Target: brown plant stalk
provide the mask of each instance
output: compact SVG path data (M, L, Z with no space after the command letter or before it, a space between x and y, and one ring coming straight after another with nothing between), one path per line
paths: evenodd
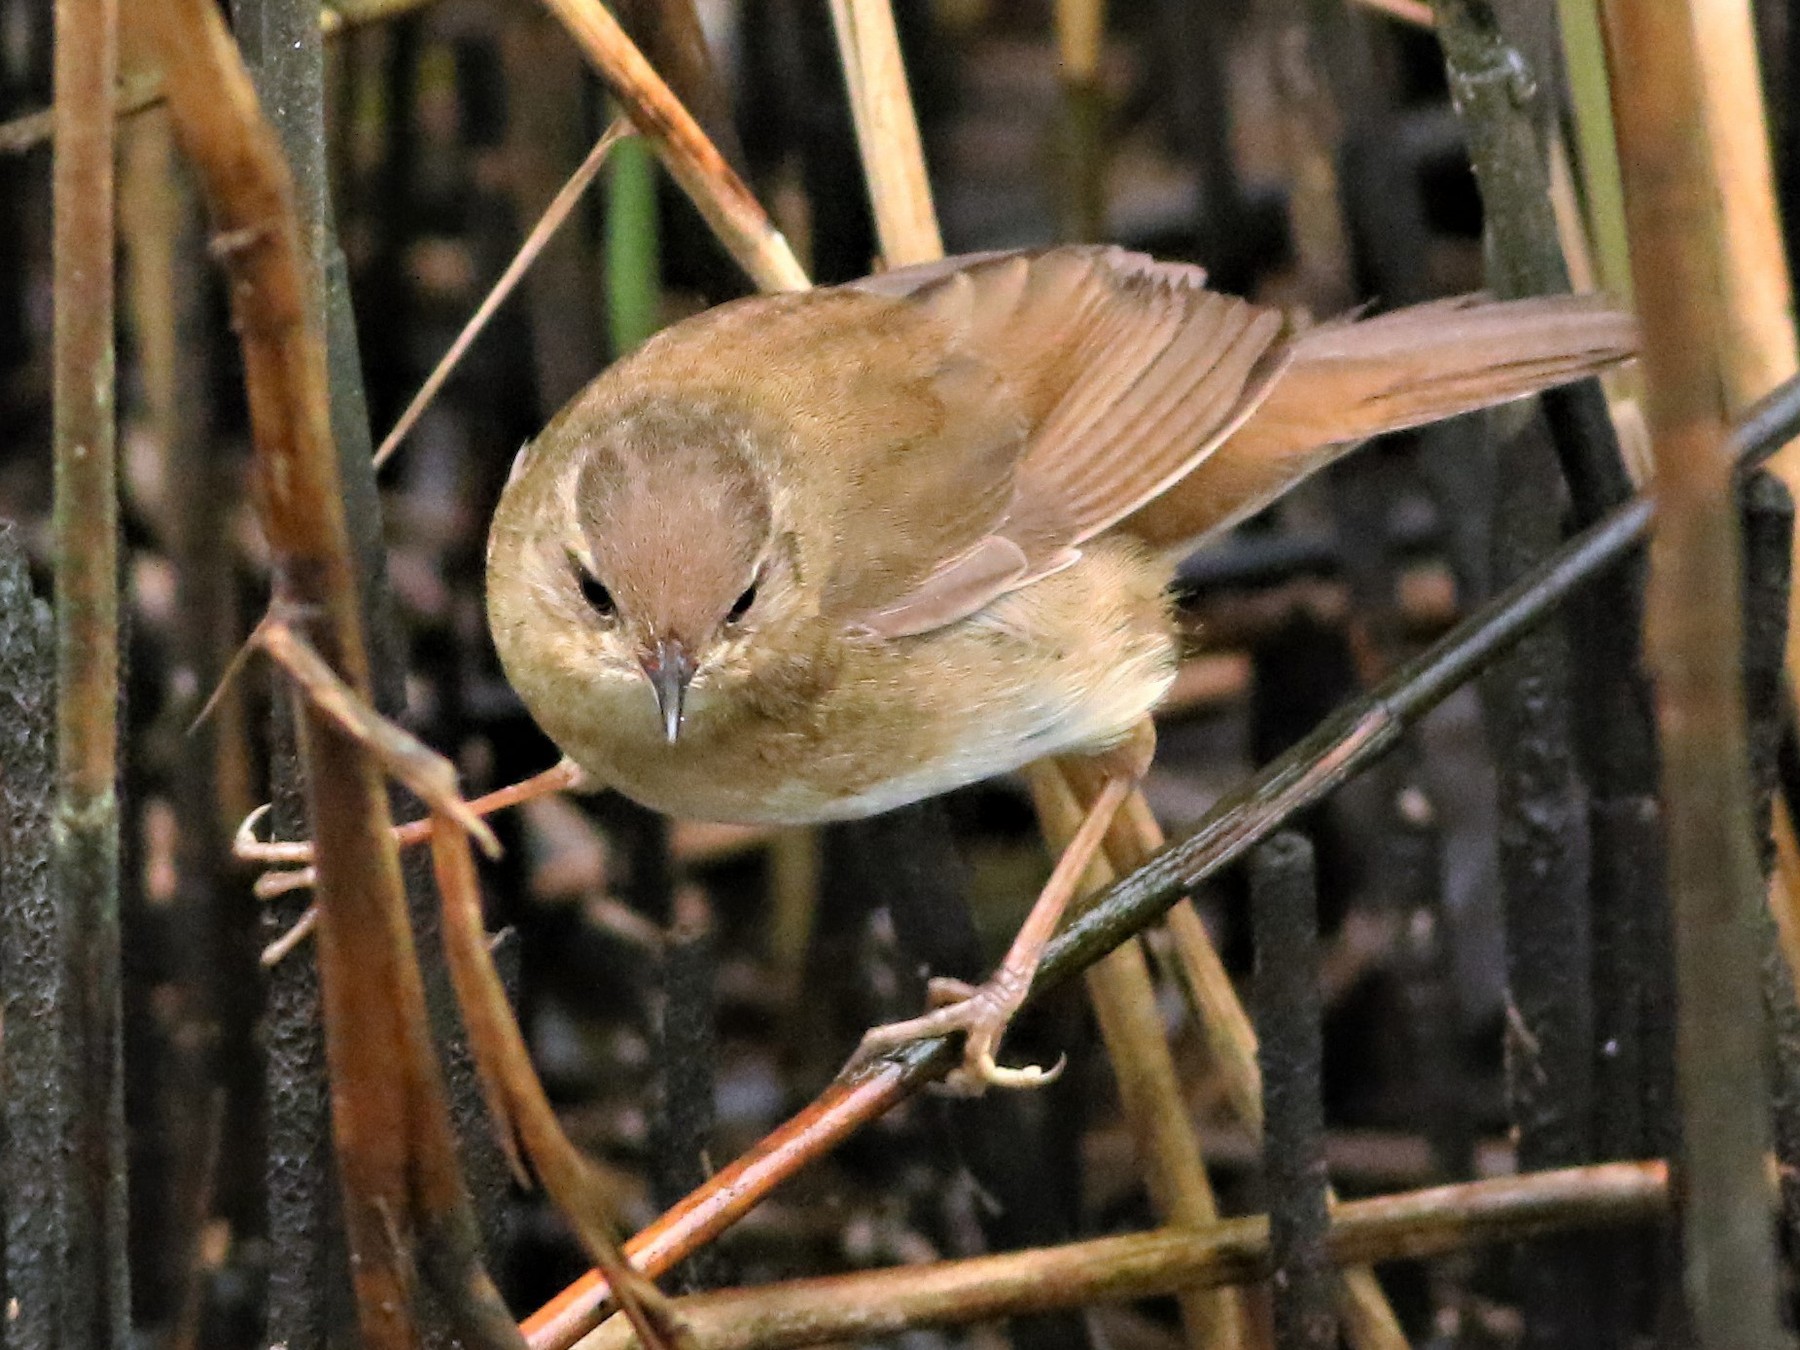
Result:
M517 1345L516 1332L483 1269L427 1026L420 972L404 907L385 788L374 757L296 689L292 691L313 836L319 845L320 963L336 1145L362 1342L374 1350L400 1350L418 1343L413 1314L414 1262L444 1298L461 1334L474 1346ZM325 358L321 336L309 323L290 176L234 44L209 0L169 0L138 10L160 52L177 133L198 174L216 229L214 252L230 273L233 314L243 350L256 464L255 499L271 552L277 610L360 699L369 695L369 669L349 561L349 546L327 409Z
M52 884L64 931L56 935L72 996L58 1015L69 1108L67 1250L59 1254L68 1264L63 1333L96 1347L122 1346L129 1320L125 1251L124 1132L120 987L118 746L119 642L118 474L115 423L115 246L114 98L119 46L117 0L56 0L53 107L59 143L53 169L53 413L57 772L51 836Z
M629 122L619 119L612 122L547 207L514 256L376 450L373 459L377 471L395 453L495 313L506 300L570 214L605 163L613 146L632 131Z
M1738 527L1726 441L1730 399L1724 365L1729 324L1720 299L1731 294L1722 238L1717 171L1708 135L1695 6L1609 0L1604 16L1633 272L1658 284L1637 287L1648 420L1654 442L1659 520L1651 546L1645 644L1655 679L1663 758L1662 780L1677 953L1677 1060L1684 1143L1684 1210L1689 1299L1700 1343L1710 1350L1750 1350L1779 1343L1773 1234L1763 1217L1770 1192L1762 1161L1769 1130L1763 1018L1757 998L1758 948L1753 919L1759 890L1740 654L1743 648Z
M763 291L803 290L811 284L787 242L702 129L599 0L544 0L624 107L634 127L654 145L665 166L690 197L721 242Z
M942 258L943 248L890 0L831 0L831 11L883 259L887 268Z
M863 1343L918 1328L957 1325L1201 1288L1248 1284L1270 1275L1267 1219L1257 1216L1222 1221L1199 1229L1169 1228L992 1256L788 1282L765 1288L723 1290L679 1299L674 1303L698 1350L781 1350L826 1343ZM1625 1162L1535 1173L1345 1203L1336 1209L1327 1241L1330 1257L1339 1266L1435 1256L1485 1243L1515 1240L1564 1229L1649 1221L1668 1211L1667 1171L1661 1162ZM580 1342L580 1350L624 1350L631 1342L629 1328L614 1321Z

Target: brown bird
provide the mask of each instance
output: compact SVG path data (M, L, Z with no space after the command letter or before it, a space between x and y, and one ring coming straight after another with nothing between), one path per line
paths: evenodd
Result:
M997 976L924 1017L872 1033L868 1046L963 1029L966 1073L980 1082L1033 1082L1038 1071L998 1069L993 1053L1089 854L1148 761L1147 717L1174 678L1177 648L1166 596L1174 562L1195 540L1239 521L1359 441L1586 376L1633 353L1634 321L1592 299L1567 297L1500 303L1475 296L1321 326L1206 289L1202 271L1103 246L952 258L826 289L740 300L671 327L597 378L518 457L495 517L488 547L488 613L504 668L536 719L588 779L674 816L798 825L870 815L1056 755L1101 756L1108 783Z

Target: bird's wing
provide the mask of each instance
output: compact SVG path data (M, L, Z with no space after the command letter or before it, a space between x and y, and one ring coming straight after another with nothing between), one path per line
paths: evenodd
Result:
M972 511L957 510L959 529L936 531L940 551L928 567L889 566L886 592L864 585L840 592L847 619L888 637L924 632L970 614L999 595L1075 561L1080 544L1133 512L1193 469L1259 405L1279 373L1289 346L1284 315L1206 289L1202 271L1107 247L1076 247L948 260L886 274L852 286L899 302L916 316L943 356L932 381L946 427L963 428L950 447L929 441L906 448L914 467L938 478L951 473L953 498L912 495L925 511L967 501L954 488L957 456L974 456L988 469L969 480L990 516L971 532ZM996 510L991 493L1004 462L1010 491Z
M1123 532L1158 550L1179 550L1250 515L1338 456L1369 438L1517 398L1589 375L1633 356L1638 341L1635 320L1599 296L1555 296L1506 301L1471 295L1424 304L1358 321L1338 320L1298 335L1282 378L1251 421L1222 445L1204 468L1141 508L1122 524Z

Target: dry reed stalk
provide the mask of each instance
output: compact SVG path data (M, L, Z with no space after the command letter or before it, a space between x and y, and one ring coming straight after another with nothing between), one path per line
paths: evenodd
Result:
M1752 12L1746 0L1708 0L1695 6L1694 24L1708 132L1719 186L1725 310L1725 379L1732 416L1800 369L1796 341L1793 291L1782 237ZM1768 902L1776 906L1800 904L1800 874L1793 872L1793 860L1779 852ZM1800 587L1790 591L1787 666L1790 683L1800 682ZM1800 497L1800 442L1778 454L1769 466ZM1774 811L1787 818L1789 806L1778 796ZM1800 911L1782 920L1789 927L1800 926ZM1800 982L1800 968L1790 966L1790 973Z
M1203 1230L1167 1229L1014 1253L696 1295L674 1302L700 1350L785 1350L830 1342L863 1343L922 1327L962 1325L1024 1314L1166 1294L1185 1288L1245 1284L1269 1277L1268 1221L1260 1216L1222 1221ZM1667 1169L1659 1162L1632 1162L1558 1170L1343 1203L1335 1212L1327 1241L1331 1259L1341 1265L1430 1257L1484 1243L1511 1241L1569 1228L1651 1221L1668 1212ZM628 1330L611 1322L580 1342L580 1350L626 1350Z
M1778 1343L1775 1258L1764 1210L1771 1193L1763 1162L1769 1127L1763 1020L1757 1000L1743 996L1759 979L1754 909L1759 889L1740 659L1744 631L1739 605L1720 600L1742 594L1732 459L1726 448L1739 287L1745 285L1720 206L1742 186L1720 181L1715 156L1699 11L1712 7L1609 0L1604 15L1634 275L1658 281L1638 288L1648 418L1655 449L1659 509L1647 598L1646 647L1656 679L1670 882L1676 921L1678 1017L1677 1060L1685 1151L1683 1168L1688 1294L1700 1343L1710 1350L1748 1350Z
M1063 166L1060 213L1064 221L1062 236L1075 242L1095 242L1104 238L1107 222L1105 131L1105 101L1100 72L1106 13L1105 0L1057 0L1054 13L1063 98L1063 125L1059 159Z
M483 1269L427 1025L420 973L404 906L384 782L371 755L296 689L292 691L313 833L320 846L321 967L337 1152L362 1342L376 1350L403 1350L417 1344L412 1285L421 1273L444 1299L459 1332L473 1346L517 1345L517 1335ZM324 343L310 324L289 172L234 44L209 0L172 0L140 11L159 48L176 129L199 178L216 226L214 252L230 272L233 313L243 350L257 468L257 501L275 572L276 604L361 699L368 695L369 671L349 557L348 534L329 424Z
M1703 114L1709 139L1719 205L1718 246L1722 262L1727 416L1735 416L1800 369L1794 322L1794 298L1782 236L1750 0L1689 0L1698 63ZM1800 489L1800 453L1792 446L1770 463L1793 490ZM1795 662L1800 646L1789 646L1790 673L1800 668Z
M119 0L57 0L54 9L54 116L58 146L53 165L53 547L56 649L56 775L50 848L51 882L63 927L53 940L66 966L70 999L57 1012L68 1099L68 1204L63 1335L92 1348L123 1347L129 1328L124 1171L125 1166L119 913L118 713L120 696L118 475L115 418L115 91L119 52Z
M800 290L811 284L786 241L701 128L599 0L544 0L621 103L634 126L654 145L668 170L690 197L729 252L763 291Z
M942 258L943 248L910 92L902 60L890 0L831 0L831 10L884 264L888 269Z
M58 635L58 812L67 827L116 812L118 673L118 499L115 416L114 141L112 120L118 47L118 0L58 0L55 12L55 115L61 142L53 167L53 220L54 574Z
M57 136L54 108L18 116L0 124L0 155L23 153L39 145L52 143ZM164 98L160 76L152 73L139 73L126 76L109 98L115 118L129 117L161 103Z
M1123 1112L1135 1142L1146 1185L1156 1210L1170 1227L1198 1228L1218 1220L1217 1205L1156 1003L1155 986L1140 938L1120 946L1085 972L1085 980L1115 1076ZM1027 767L1026 778L1046 841L1055 852L1068 847L1086 815L1067 777L1047 761ZM1180 1290L1177 1295L1190 1345L1232 1347L1243 1344L1246 1313L1238 1298ZM1078 896L1098 894L1115 878L1105 859L1097 856L1084 874Z
M1103 0L1057 0L1054 14L1061 78L1066 83L1092 83L1097 81L1103 44L1106 9Z

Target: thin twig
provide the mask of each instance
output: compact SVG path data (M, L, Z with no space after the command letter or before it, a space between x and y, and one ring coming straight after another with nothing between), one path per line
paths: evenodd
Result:
M0 155L19 154L43 144L52 144L56 135L54 108L47 108L0 123ZM125 76L112 99L115 117L129 117L161 104L164 98L161 76L153 73L140 73Z
M697 1295L673 1304L702 1350L785 1350L828 1342L869 1343L921 1327L958 1325L1099 1302L1120 1302L1189 1288L1249 1283L1270 1276L1268 1220L1260 1216L1227 1220L1202 1230L1166 1229L1021 1252ZM1668 1212L1667 1171L1661 1162L1609 1164L1464 1184L1347 1203L1336 1209L1327 1239L1328 1256L1339 1265L1426 1258L1475 1246L1572 1228L1650 1221ZM626 1350L629 1329L611 1322L580 1343L583 1350Z
M458 830L472 836L490 857L499 857L500 847L497 838L478 812L458 794L454 770L449 763L396 724L377 716L286 621L276 620L260 625L257 641L307 694L311 705L343 733L366 744L397 779L431 808L435 815L453 821Z
M513 258L389 432L373 457L377 471L396 451L499 307L508 298L601 170L613 146L630 131L630 124L621 118L610 124L580 165L550 203Z

